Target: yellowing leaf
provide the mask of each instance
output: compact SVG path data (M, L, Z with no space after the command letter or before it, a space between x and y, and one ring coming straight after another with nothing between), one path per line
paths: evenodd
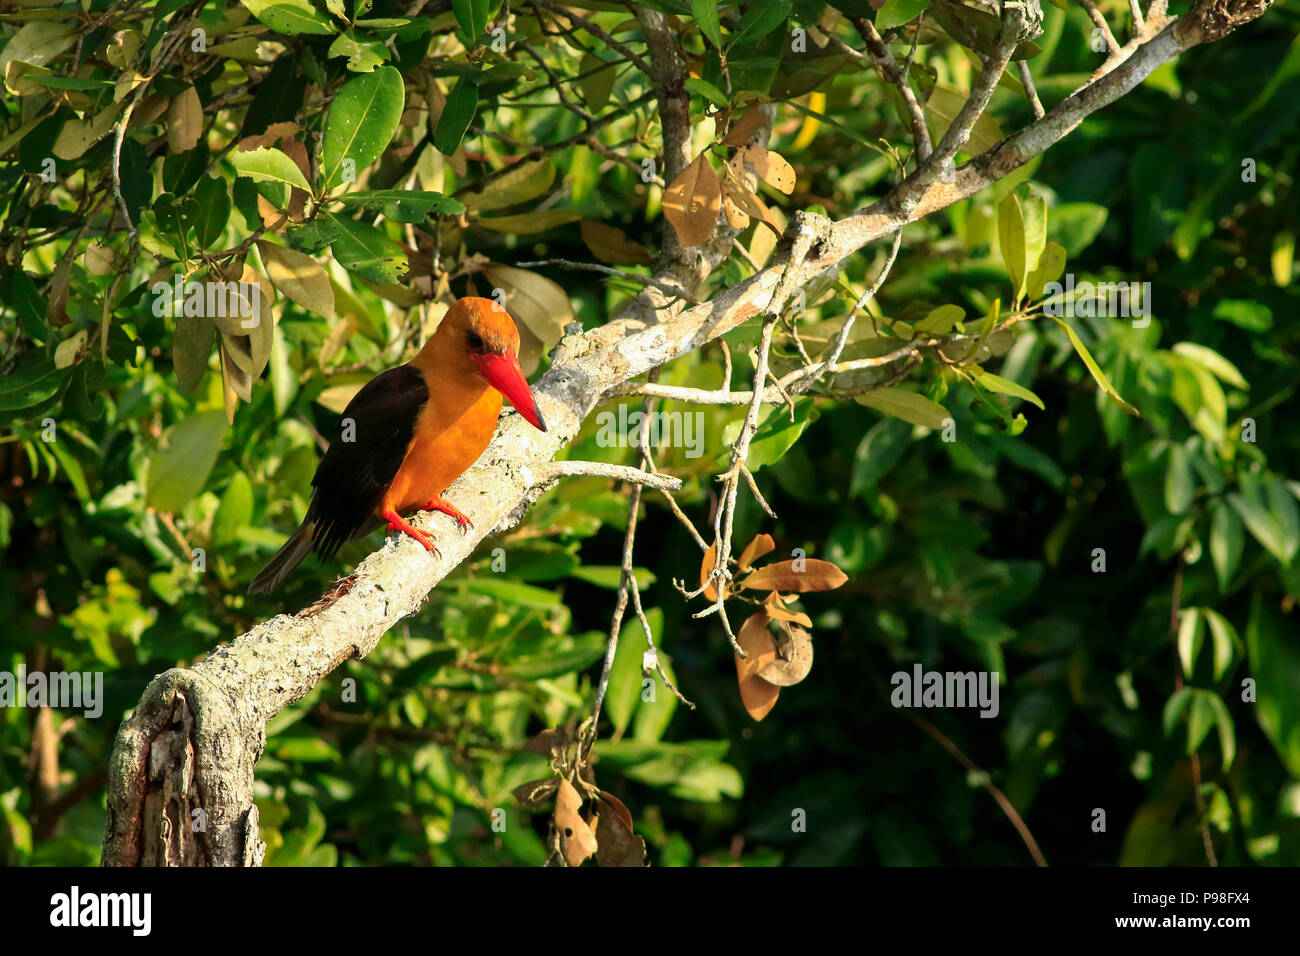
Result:
M631 240L621 229L594 220L584 219L580 226L582 238L597 260L615 265L649 265L652 261L645 247Z
M966 101L964 94L936 85L926 103L925 110L930 121L932 139L935 144L939 142ZM974 155L985 152L1004 137L1000 126L987 110L980 117L973 126L968 140L962 151Z
M38 66L44 65L72 46L76 39L77 28L71 24L38 20L25 25L7 41L0 51L0 76L5 76L10 62L20 62ZM9 87L10 91L15 94L20 91Z
M278 290L299 306L326 317L333 315L335 306L334 296L327 273L319 263L309 256L295 250L263 240L258 240L257 245L270 280Z
M528 201L541 195L549 189L556 175L556 168L548 159L518 164L491 182L479 192L463 196L464 205L471 211L484 212Z
M195 87L191 85L172 99L168 109L167 123L168 151L172 153L183 153L195 148L203 129L203 113L202 104Z
M125 102L111 104L89 121L73 119L65 123L57 138L53 147L54 155L60 159L69 160L77 159L112 130L118 116L125 108Z
M79 330L71 336L60 343L55 351L54 361L56 368L61 369L71 366L76 360L77 356L87 339L87 331Z
M485 267L482 274L493 286L504 290L506 308L522 327L520 357L525 373L530 375L536 368L542 355L558 342L566 325L575 320L570 300L563 288L548 278L531 271L493 263ZM525 333L532 336L531 342L526 339Z
M541 232L565 224L577 221L582 218L580 211L568 209L550 209L516 215L490 218L479 218L472 221L474 226L504 233L519 234L529 234Z

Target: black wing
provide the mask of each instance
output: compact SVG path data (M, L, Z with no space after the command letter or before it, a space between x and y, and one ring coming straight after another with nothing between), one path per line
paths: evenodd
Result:
M410 365L403 365L380 374L366 384L348 404L339 423L339 430L319 465L312 482L315 490L307 518L314 523L312 539L321 558L332 556L342 544L355 537L370 518L405 457L415 431L417 419L429 396L422 372Z

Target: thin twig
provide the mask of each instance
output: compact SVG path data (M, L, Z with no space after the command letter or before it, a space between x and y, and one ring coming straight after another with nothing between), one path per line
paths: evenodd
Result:
M634 467L598 462L563 460L550 463L539 471L536 483L551 482L563 477L599 477L641 485L664 491L680 490L681 480L670 475L650 473Z
M686 290L677 284L660 279L655 276L629 272L595 263L590 263L554 258L550 259L515 263L519 268L531 268L552 266L581 271L591 271L642 284L654 286L674 298L682 299L697 305L697 299Z
M1017 64L1019 75L1031 107L1031 111L1036 121L1044 117L1045 111L1039 98L1027 60L1019 60Z

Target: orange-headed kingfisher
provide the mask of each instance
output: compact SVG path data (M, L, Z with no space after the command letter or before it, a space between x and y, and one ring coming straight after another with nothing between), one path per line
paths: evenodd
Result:
M382 373L366 384L347 405L340 421L340 434L329 446L313 477L313 496L304 522L250 584L249 594L273 591L313 549L322 559L332 556L343 543L369 533L381 523L415 538L429 551L438 553L431 534L411 526L401 515L417 509L442 511L456 520L462 531L472 522L440 495L475 462L490 442L505 398L535 428L547 430L520 365L518 332L508 313L493 300L469 296L454 303L422 350L408 363Z

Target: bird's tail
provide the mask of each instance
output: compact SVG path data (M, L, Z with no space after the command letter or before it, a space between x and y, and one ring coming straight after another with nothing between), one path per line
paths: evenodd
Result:
M312 551L314 544L312 539L315 523L309 520L303 523L280 550L254 578L248 589L248 594L267 593L277 589L292 570Z

